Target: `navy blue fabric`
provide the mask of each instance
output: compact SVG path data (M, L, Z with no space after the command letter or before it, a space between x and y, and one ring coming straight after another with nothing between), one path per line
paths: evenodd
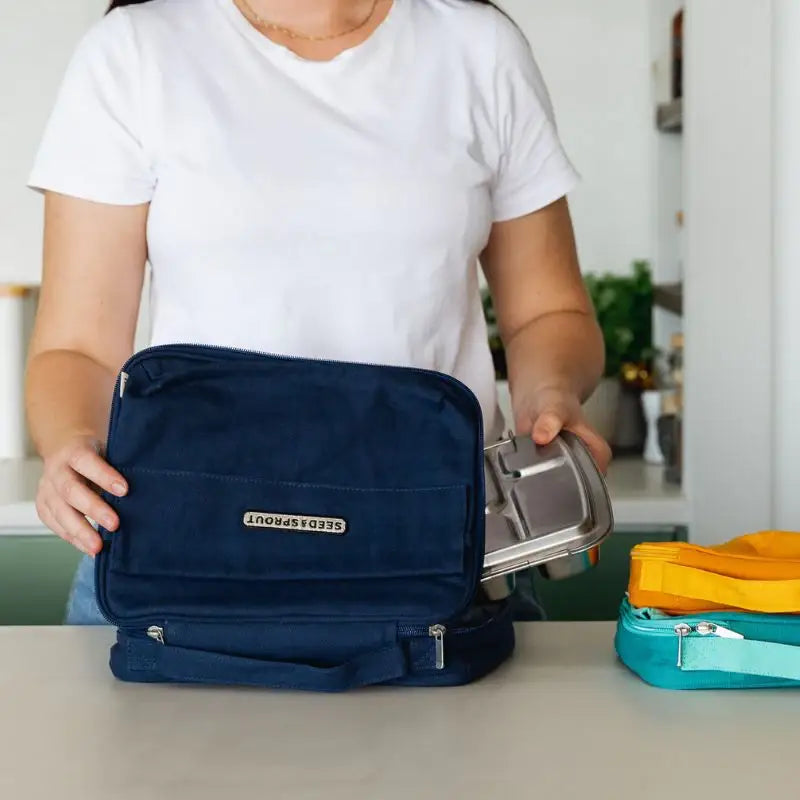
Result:
M411 655L411 667L407 676L392 682L393 684L411 686L456 686L472 683L491 673L502 663L512 656L515 646L512 605L509 600L496 605L473 610L479 612L471 614L461 627L453 626L446 637L445 652L446 669L435 671L435 650L431 648L430 639L418 638L407 640L406 645Z
M478 676L505 660L513 649L513 627L505 606L474 615L484 548L483 443L480 406L472 393L455 379L432 371L286 358L220 348L175 345L144 350L128 362L124 396L115 393L106 457L127 477L131 488L126 498L105 497L118 511L122 525L114 535L101 529L105 547L96 560L97 604L123 637L112 654L111 670L126 680L229 682L335 691L372 683L463 682L474 659ZM247 527L242 520L249 511L345 519L345 532L323 534ZM435 670L435 643L427 631L431 624L447 625L446 642L468 642L475 627L480 645L453 646L453 667ZM164 629L166 645L146 639L145 630L154 624ZM415 639L426 654L425 664L408 655ZM158 656L149 669L141 669L142 658L156 647Z
M338 692L374 684L384 683L404 677L408 669L404 651L398 643L377 650L361 653L349 662L325 667L244 657L211 651L195 650L157 644L152 640L123 637L112 649L111 659L117 670L127 677L140 673L146 683L156 675L159 681L246 686L266 686L277 689L293 689L326 692Z

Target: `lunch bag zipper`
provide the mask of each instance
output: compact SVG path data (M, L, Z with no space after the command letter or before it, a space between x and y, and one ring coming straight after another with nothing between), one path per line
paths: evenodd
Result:
M435 624L427 626L398 626L398 635L401 640L410 639L426 636L434 639L435 647L435 670L442 670L446 667L445 656L445 637L448 633L448 627L442 624ZM453 631L454 634L459 631Z
M434 666L437 671L442 671L446 668L445 642L446 636L457 636L474 634L494 622L496 618L492 619L474 628L462 628L450 629L442 624L435 624L427 626L398 626L398 635L401 640L427 636L434 639L435 653L435 661ZM167 637L164 625L151 625L145 629L146 637L161 645L167 645Z
M427 635L435 639L435 668L442 671L445 667L444 638L447 631L446 626L440 624L432 625L427 628ZM165 631L164 627L157 625L151 625L146 630L147 637L161 645L166 645ZM401 633L406 634L410 637L414 635L418 635L419 628L415 628L401 629Z
M447 631L446 627L440 624L436 624L429 627L428 631L429 635L435 639L435 668L438 670L443 670L445 666L444 638Z
M176 350L180 352L182 348L201 349L245 355L254 355L289 361L299 361L306 360L321 364L338 365L353 365L353 362L331 359L315 359L281 354L265 351L219 345L184 342L158 345L142 349L126 360L117 375L109 414L108 431L110 440L116 413L120 402L124 397L131 366L144 357L161 352ZM478 425L479 438L483 439L483 415L479 402L473 391L461 381L445 373L423 368L381 364L373 362L357 362L358 366L373 367L386 367L407 372L438 377L466 391L477 413L476 417Z
M683 663L683 642L685 638L693 634L705 637L710 636L731 639L744 639L744 636L728 627L706 620L693 621L691 624L683 621L670 626L662 625L650 627L635 624L636 617L624 621L629 629L651 636L672 636L677 637L677 657L676 666L680 668ZM663 623L663 619L657 621Z
M744 636L724 626L719 625L715 623L706 621L701 621L693 625L684 622L676 624L673 630L678 639L677 658L676 667L681 668L683 664L683 640L688 636L695 633L701 636L712 636L720 638L735 639L744 640Z
M153 625L148 627L146 633L149 638L153 640L162 645L166 644L164 628L160 626Z
M129 376L129 369L137 361L146 356L161 352L184 348L193 348L247 355L256 355L288 361L313 361L320 364L339 365L351 365L355 363L332 359L317 359L288 355L265 351L219 345L184 342L158 345L145 348L132 355L123 365L118 375L109 418L109 430L110 430L118 400L123 399ZM483 420L480 405L473 392L463 382L452 376L438 371L416 367L390 365L373 362L357 362L358 365L368 367L389 367L393 369L419 374L435 376L443 379L465 390L469 395L478 414L479 433L483 434Z
M497 619L501 614L497 614L473 627L465 627L451 628L443 624L435 624L428 626L398 626L398 634L401 639L409 639L427 636L433 638L435 643L435 668L440 671L446 668L446 658L445 649L446 639L463 636L477 635L483 630L495 623Z

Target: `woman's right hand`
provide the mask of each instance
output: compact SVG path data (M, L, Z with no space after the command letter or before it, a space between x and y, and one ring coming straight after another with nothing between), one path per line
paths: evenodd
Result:
M108 464L101 455L102 443L89 435L74 436L44 459L44 471L37 491L36 508L42 522L60 537L88 555L96 555L102 547L102 539L87 519L91 519L110 531L115 531L119 523L118 514L98 495L98 488L120 497L127 493L128 487L124 477Z

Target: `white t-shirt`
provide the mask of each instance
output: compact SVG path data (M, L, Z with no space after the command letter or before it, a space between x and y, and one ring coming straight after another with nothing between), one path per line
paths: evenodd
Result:
M464 0L398 0L371 38L328 62L306 61L255 31L230 0L153 0L113 11L90 28L71 60L29 179L30 186L109 204L150 204L147 234L152 277L152 344L174 342L211 343L297 356L424 367L453 375L472 388L482 406L487 437L501 432L493 370L475 266L494 222L522 216L565 196L578 178L559 141L548 94L526 40L508 19L491 7Z

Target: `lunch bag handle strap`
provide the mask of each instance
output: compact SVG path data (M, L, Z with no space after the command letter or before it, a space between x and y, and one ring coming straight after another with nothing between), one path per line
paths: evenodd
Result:
M135 639L126 637L127 641L118 643L111 648L112 671L121 670L139 675L138 679L147 681L147 672L152 674L153 680L236 685L329 692L340 692L365 686L381 684L404 677L408 671L407 659L401 644L390 645L360 655L345 663L328 667L319 667L301 663L271 661L178 647L145 639Z
M685 671L715 671L736 674L744 674L796 681L800 681L800 647L790 645L752 640L719 638L713 637L705 638L693 637L684 641L681 669Z
M778 580L743 580L673 563L663 562L652 562L642 564L638 588L644 591L657 592L679 597L708 602L718 605L750 611L769 613L800 613L800 579Z

